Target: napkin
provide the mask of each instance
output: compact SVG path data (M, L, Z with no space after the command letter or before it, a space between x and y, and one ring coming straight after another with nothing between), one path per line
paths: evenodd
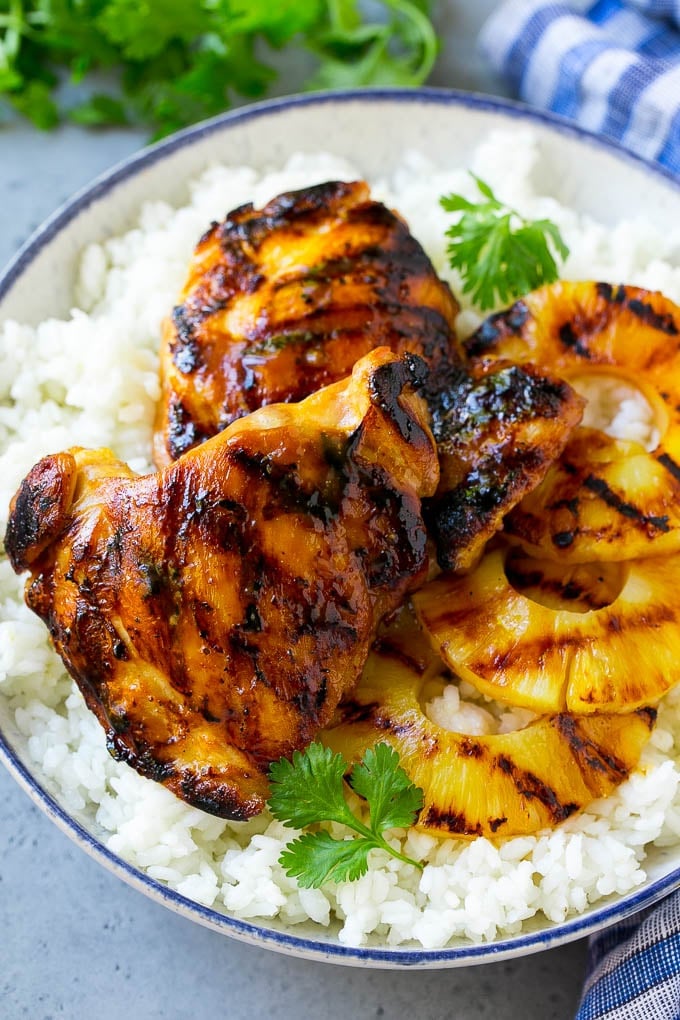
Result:
M576 1020L677 1020L680 1016L680 894L674 893L659 905L607 929L589 940L588 971Z
M571 118L587 129L603 134L680 176L680 0L599 0L595 2L548 3L543 0L509 0L501 4L482 29L480 48L495 69L506 78L519 97L527 103Z

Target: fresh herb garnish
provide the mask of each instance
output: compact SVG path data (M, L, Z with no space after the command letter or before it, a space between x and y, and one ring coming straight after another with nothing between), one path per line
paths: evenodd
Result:
M415 87L428 77L438 51L437 37L428 15L430 0L384 0L367 8L354 0L146 0L0 0L0 99L42 128L51 128L65 115L87 126L133 123L151 126L157 137L226 109L235 95L251 98L263 96L277 77L275 50L295 49L292 65L309 69L308 88L396 84ZM101 70L111 78L111 87L104 93L94 91L83 104L68 110L60 108L58 86L66 76L76 83Z
M556 225L548 219L528 220L514 209L501 203L487 184L472 173L483 200L475 204L457 193L442 197L439 202L447 212L463 214L445 233L452 240L447 249L451 266L460 271L463 281L463 291L470 294L480 309L487 310L498 304L504 304L542 285L555 281L558 277L557 257L565 260L570 253Z
M422 869L422 864L399 853L383 837L383 832L396 827L408 827L413 823L423 803L423 792L413 784L399 763L399 754L384 742L365 752L361 762L352 767L349 778L352 789L367 801L370 812L369 825L365 825L351 810L343 791L343 778L349 767L343 756L315 741L302 752L295 751L291 761L283 758L270 767L271 793L269 807L273 815L283 823L300 829L325 821L339 822L357 833L357 837L347 840L336 839L324 830L304 833L287 845L279 860L288 875L297 879L299 886L316 889L328 881L340 882L360 878L368 870L368 854L373 849L382 849L400 860Z

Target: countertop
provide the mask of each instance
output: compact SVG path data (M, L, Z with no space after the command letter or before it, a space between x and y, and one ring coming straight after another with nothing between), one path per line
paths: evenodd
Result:
M75 1020L133 1018L137 1020L177 1020L222 1017L234 1020L274 1017L278 1020L391 1018L529 1020L572 1017L577 1004L585 960L583 941L514 961L430 972L364 970L303 961L239 943L203 928L146 899L90 859L37 810L4 769L0 768L0 925L2 952L0 975L0 1020ZM144 134L129 129L91 133L68 126L48 136L15 121L0 127L0 264L4 264L31 232L60 203L102 171L144 144ZM502 83L493 78L474 49L477 32L495 0L441 0L435 17L445 45L431 83L504 95Z

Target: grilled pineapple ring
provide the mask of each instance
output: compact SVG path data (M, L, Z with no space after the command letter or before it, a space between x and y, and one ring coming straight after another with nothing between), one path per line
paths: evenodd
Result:
M322 742L351 761L359 760L367 748L384 740L399 752L400 763L414 783L424 791L424 804L415 827L437 836L505 838L530 833L561 822L597 798L609 795L635 766L655 720L654 709L644 709L629 715L597 715L577 717L565 713L538 719L523 729L499 735L473 736L449 732L427 719L420 704L421 691L429 676L429 667L420 655L410 656L408 645L388 637L374 647L361 680L350 701L344 704L337 724L321 733Z
M597 430L576 429L562 454L541 483L506 519L506 530L532 554L570 563L637 558L680 551L680 308L660 294L633 287L590 282L582 283L561 282L532 292L505 312L490 317L466 343L466 351L475 361L502 358L534 362L571 382L584 373L616 375L640 389L651 405L662 435L657 446L649 452L639 443L614 439Z
M420 623L451 669L488 696L541 713L569 711L574 713L627 712L657 700L680 680L680 604L680 556L633 561L619 565L621 588L611 601L598 597L596 576L590 593L584 591L583 566L579 577L563 579L563 602L581 596L581 606L595 606L582 612L540 604L510 583L507 564L508 548L498 548L486 554L474 572L462 578L443 575L421 588L412 599ZM544 564L534 561L533 587L554 587L556 582Z

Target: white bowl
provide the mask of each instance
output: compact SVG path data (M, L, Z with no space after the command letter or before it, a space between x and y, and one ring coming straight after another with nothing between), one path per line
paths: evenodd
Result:
M0 318L35 324L46 317L66 315L70 309L77 257L85 244L119 234L132 225L142 202L153 197L180 204L186 199L185 182L212 160L260 166L282 163L291 152L325 150L351 160L369 177L377 177L397 161L406 144L426 151L436 162L462 166L491 129L528 124L539 138L552 193L562 201L610 226L629 214L633 202L651 223L659 225L680 221L680 189L669 175L620 150L557 119L505 101L440 90L415 91L380 90L290 98L255 105L200 124L130 158L100 178L60 209L35 233L0 278ZM64 809L28 756L25 738L17 730L5 699L0 696L0 758L33 800L80 846L123 879L152 898L202 924L242 940L308 958L373 967L448 967L524 955L584 936L651 904L680 884L680 849L653 851L645 863L649 879L631 894L606 900L561 924L534 921L519 935L480 945L461 942L441 950L372 946L357 949L342 945L335 934L323 935L316 926L287 926L274 922L251 923L202 906L163 886L107 849L93 817L74 817Z

